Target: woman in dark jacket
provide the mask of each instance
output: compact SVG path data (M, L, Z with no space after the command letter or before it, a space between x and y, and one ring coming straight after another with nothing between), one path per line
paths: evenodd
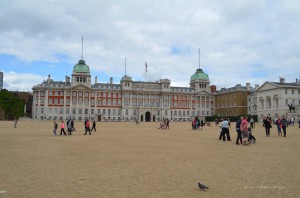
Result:
M270 128L272 128L271 123L272 122L270 118L271 117L265 117L263 121L263 125L265 128L266 132L266 136L269 136L270 134Z

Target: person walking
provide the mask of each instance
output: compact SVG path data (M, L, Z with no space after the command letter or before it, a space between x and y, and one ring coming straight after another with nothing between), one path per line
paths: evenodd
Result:
M294 126L295 120L295 118L293 117L290 118L291 126Z
M84 135L86 135L86 134L88 131L90 136L91 135L90 124L89 120L87 119L85 123L85 128L86 130Z
M61 121L61 128L60 135L62 135L62 133L66 136L67 135L65 131L65 125L64 121Z
M240 125L241 135L242 138L247 138L247 139L249 138L248 127L247 117L245 115L242 120ZM244 141L244 145L246 142L247 141Z
M237 134L236 145L239 145L239 140L242 145L242 142L241 131L240 127L243 117L239 117L241 118L236 122L236 130Z
M197 127L196 127L198 131L200 127L200 119L197 117L196 123Z
M252 130L254 127L254 120L252 116L250 119L250 126Z
M263 122L263 127L265 127L266 132L266 136L270 136L270 128L272 128L271 123L272 122L270 118L271 117L266 117Z
M197 127L197 121L198 117L195 117L193 123L193 129L195 129L196 131Z
M72 130L73 132L71 121L70 119L67 123L67 127L68 135L72 135Z
M71 119L71 124L73 132L74 131L76 131L74 125L74 121L75 120Z
M204 121L202 119L200 122L201 131L203 129L204 125Z
M170 119L166 118L166 129L169 129L169 120Z
M281 120L279 117L276 122L278 132L278 136L282 136L281 128L282 128Z
M281 122L282 127L284 136L282 137L286 137L286 131L287 125L287 121L284 115L282 115Z
M15 119L14 122L14 128L17 128L17 125L18 119Z
M54 121L53 133L55 137L57 135L56 130L57 132L58 125L56 121Z
M220 133L219 140L223 139L225 142L225 134L223 133L222 126L222 122L224 121L223 118L221 118L219 124L219 129Z
M226 134L227 141L231 141L230 135L229 132L229 126L227 118L225 118L223 122L220 124L222 129L222 133L221 136L223 137L223 141L225 141L225 136Z
M91 131L93 131L93 129L96 133L96 123L94 119L93 122Z

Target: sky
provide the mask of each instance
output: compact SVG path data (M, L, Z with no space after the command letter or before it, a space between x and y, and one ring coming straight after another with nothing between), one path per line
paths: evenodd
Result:
M209 0L89 0L82 1L75 0L0 0L0 71L4 72L4 88L13 91L32 91L32 87L43 82L49 74L54 81L64 81L66 75L71 76L74 65L81 59L83 36L83 58L90 69L93 83L96 75L99 82L106 83L113 77L113 82L118 84L125 73L135 81L149 81L153 82L166 78L171 80L171 86L189 87L190 78L199 67L209 75L210 85L217 85L217 89L233 87L237 84L262 85L265 81L278 82L280 76L285 78L286 82L295 82L300 76L300 3L296 0L229 0L225 1ZM145 61L148 65L145 73Z

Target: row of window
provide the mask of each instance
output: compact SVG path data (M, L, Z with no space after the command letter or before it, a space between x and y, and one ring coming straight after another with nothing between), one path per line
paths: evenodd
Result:
M260 108L264 109L262 108L264 108L264 103L266 102L266 108L270 109L272 106L272 102L270 98L266 98L268 99L265 101L263 99L260 99ZM286 99L285 102L285 106L288 106L290 104L294 105L298 105L300 106L300 101L299 99L298 104L296 104L296 103L295 99L292 99L290 103L290 100ZM274 107L278 108L279 104L279 99L277 99L279 98L275 99L273 104L274 106Z
M96 113L98 113L98 115L121 115L121 109L97 109L97 111L94 110L96 109L91 109L89 112L89 109L85 109L79 108L80 109L72 108L73 109L66 108L65 114L70 114L77 115L75 114L93 115ZM188 116L193 115L191 116L200 115L209 115L209 111L189 111L173 110L175 111L170 111L172 117L173 116ZM60 114L60 115L64 114L63 110L65 109L61 108L49 108L49 114L52 115L56 115ZM168 110L157 110L156 114L159 116L160 116L162 112L163 114L161 115L168 116ZM138 115L138 110L134 109L132 113L134 116ZM44 108L41 108L40 111L41 114L45 114ZM125 111L125 115L129 115L129 111L127 108ZM77 109L77 113L76 111Z
M232 107L236 106L236 102L235 101L233 102L228 103L230 104L226 103L222 103L220 104L221 103L217 104L218 108L227 107Z
M243 96L243 94L241 93L237 93L235 94L231 94L218 96L217 95L216 100L221 100L231 98L236 98L238 96Z
M91 97L95 97L95 95L96 93L98 97L108 97L121 98L121 93L102 92L88 92L78 91L80 92L73 91L72 94L72 96L82 96L89 97L91 94ZM48 91L48 95L51 96L64 96L64 91ZM43 91L39 92L37 92L34 94L38 97L40 92L40 96L45 96L45 92ZM68 91L66 92L66 96L70 96L72 92Z
M295 90L292 89L291 91L290 89L291 93L291 94L295 94ZM287 89L285 89L285 94L289 94L288 93L289 90ZM298 90L298 94L300 94L300 90Z
M132 102L132 106L147 106L158 107L162 106L160 100L150 100L144 99L146 100L138 100L140 101L133 100ZM117 105L121 105L122 100L114 99L98 99L97 102L97 106L104 105L113 105L113 106ZM89 98L79 98L78 101L76 97L72 98L72 105L82 105L84 101L84 105L89 105ZM64 101L61 97L60 99L56 98L49 98L48 100L48 104L51 105L64 105ZM180 102L173 102L171 107L179 107L188 108L190 107L190 103ZM209 108L209 102L206 102L206 106L204 102L201 105L202 108L206 108L205 107ZM169 107L169 101L164 101L163 104L164 107ZM130 106L130 100L125 100L125 106ZM92 106L96 105L95 104L95 100L91 99L93 100L90 100ZM70 99L66 99L66 105L70 105ZM44 102L44 98L41 98L41 103L43 106ZM195 103L193 103L191 107L195 107ZM197 107L200 107L200 104L198 104ZM36 100L38 104L38 97Z
M237 115L237 111L235 109L234 111L230 111L226 112L228 111L222 112L219 113L221 117L222 116L232 116Z
M100 92L96 92L98 97L116 97L121 98L121 93ZM49 96L64 96L64 91L48 91ZM77 92L78 94L78 96L83 96L83 93L87 98L90 94L90 92L86 92L78 91L80 92L73 91L72 94L72 96L77 96ZM238 94L231 94L223 96L217 99L224 99L231 98L242 95L241 93L236 93ZM179 95L175 95L174 94L173 99L190 99L191 96ZM145 95L146 98L150 98L152 99L156 98L160 98L160 95ZM45 96L45 91L41 91L39 92L35 92L36 97L37 96L40 94L40 96ZM130 93L125 93L124 96L129 98L130 97ZM291 94L295 94L295 93L297 90L292 89L291 92ZM71 92L69 91L67 91L65 95L70 96ZM289 90L290 89L285 89L285 94L288 94ZM95 97L95 92L92 92L90 96ZM164 99L168 99L168 95L164 95ZM134 98L138 96L136 94L135 95L134 93L133 96ZM142 98L143 95L138 95L139 98ZM192 100L195 100L195 96L192 96ZM202 100L205 100L205 96L202 96ZM206 100L209 100L209 97L206 97ZM300 90L298 90L298 95L299 93L300 95Z

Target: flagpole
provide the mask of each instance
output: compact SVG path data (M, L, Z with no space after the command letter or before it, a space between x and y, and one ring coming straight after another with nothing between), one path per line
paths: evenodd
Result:
M82 37L82 48L81 55L81 59L83 59L83 35Z
M199 49L199 70L200 68L200 47Z
M145 81L146 83L146 78L147 68L147 64L145 60Z
M126 75L126 56L125 58L125 77Z

